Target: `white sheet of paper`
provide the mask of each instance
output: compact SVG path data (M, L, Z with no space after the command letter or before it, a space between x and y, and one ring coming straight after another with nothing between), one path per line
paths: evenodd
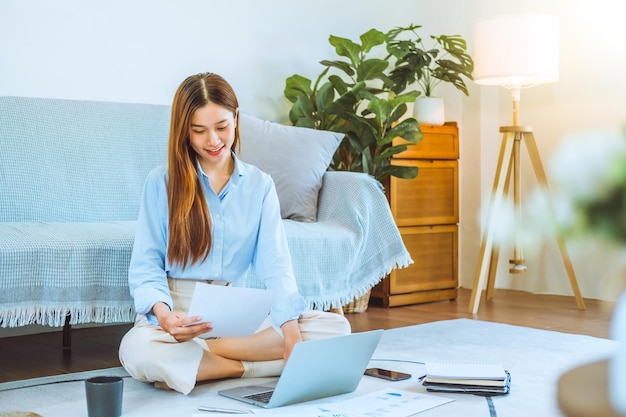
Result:
M242 288L202 283L196 283L188 313L189 316L202 316L202 322L211 322L214 330L205 334L201 337L223 337L248 336L254 333L266 318L277 295L275 291L250 288Z
M246 409L252 414L262 415L267 417L280 416L321 417L407 417L454 401L453 399L433 395L394 389L384 389L343 401L310 405L293 405L270 409ZM227 415L220 413L211 413L212 416ZM200 416L200 414L194 413L193 417ZM246 406L237 408L244 410Z
M363 396L354 398L336 404L328 405L332 410L341 412L347 417L366 417L375 415L381 417L405 417L413 415L429 409L434 408L453 401L452 399L439 396L408 391L407 390L383 389Z

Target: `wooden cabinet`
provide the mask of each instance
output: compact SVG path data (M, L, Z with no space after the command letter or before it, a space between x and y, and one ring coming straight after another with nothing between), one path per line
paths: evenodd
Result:
M372 290L371 297L381 299L383 305L388 307L440 300L455 299L457 295L458 279L458 233L459 211L458 169L459 149L458 128L456 122L449 122L442 126L422 125L423 139L403 153L397 154L392 161L393 165L418 166L419 172L415 179L407 180L391 177L388 192L391 210L404 242L414 262L409 268L396 269Z

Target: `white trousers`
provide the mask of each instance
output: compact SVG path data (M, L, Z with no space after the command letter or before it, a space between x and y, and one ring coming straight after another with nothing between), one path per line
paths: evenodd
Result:
M203 338L195 338L186 342L179 342L158 326L151 325L145 316L139 314L134 326L122 339L119 351L119 358L122 365L133 378L148 382L162 382L171 388L187 395L195 386L198 369L203 355L203 350L209 350ZM314 310L304 312L298 321L303 341L345 335L351 332L350 325L346 318L338 314ZM187 311L196 281L168 279L175 310ZM258 331L272 327L282 336L281 329L271 323L269 316Z

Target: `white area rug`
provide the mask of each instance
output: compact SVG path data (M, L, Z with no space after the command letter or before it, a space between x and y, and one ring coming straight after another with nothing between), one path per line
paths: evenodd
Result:
M610 340L467 319L457 319L401 328L385 331L383 338L374 355L370 365L408 372L414 376L408 381L390 382L365 376L354 393L316 401L322 403L341 401L389 387L397 389L427 393L417 379L424 373L424 361L500 362L511 373L512 381L511 394L494 398L492 411L486 398L464 394L432 394L455 399L452 403L423 412L419 416L455 416L498 417L561 416L557 404L556 390L558 377L573 367L609 356L617 344ZM0 384L0 412L13 411L29 411L38 413L45 417L70 417L87 415L83 379L95 375L125 374L122 368L103 370ZM219 396L216 390L250 383L250 380L235 379L198 385L188 396L156 389L151 385L126 378L124 384L123 416L192 416L199 405L244 409L249 407L242 403Z

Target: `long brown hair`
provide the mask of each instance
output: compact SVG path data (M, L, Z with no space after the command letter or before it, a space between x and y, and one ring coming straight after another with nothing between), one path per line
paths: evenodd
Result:
M192 117L195 111L211 102L230 110L237 116L238 101L233 89L221 76L211 73L203 73L187 77L176 91L172 106L168 155L168 178L169 238L167 256L169 263L177 263L185 267L207 258L211 248L211 226L210 215L197 170L197 155L190 145L189 131ZM236 116L236 125L233 149L237 147L239 140L238 118Z

